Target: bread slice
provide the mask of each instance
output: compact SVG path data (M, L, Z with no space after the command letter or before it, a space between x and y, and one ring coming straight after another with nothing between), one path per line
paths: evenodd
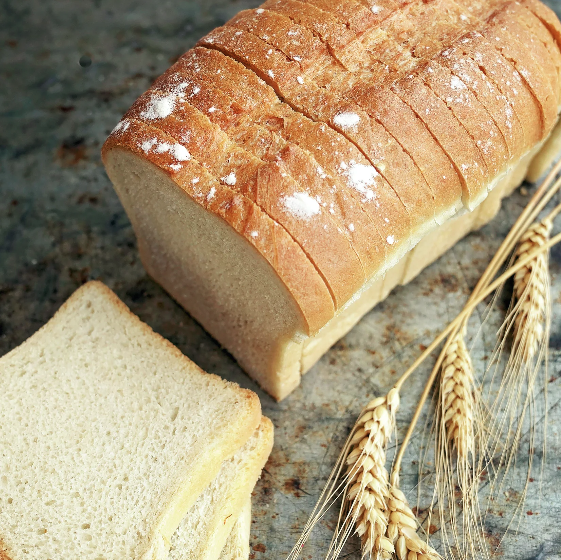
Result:
M224 462L218 475L199 497L197 501L190 509L171 540L170 560L217 560L258 479L270 453L273 443L273 424L264 417L259 428L246 444L230 459Z
M3 549L0 557L12 560L31 558L38 560L73 558L89 559L116 558L158 560L167 558L172 535L196 499L217 475L224 461L233 456L250 438L262 419L257 395L200 370L174 347L134 316L115 294L99 282L90 282L75 292L50 321L23 344L0 359L0 538Z
M251 524L251 498L246 500L241 513L236 521L220 554L219 560L248 560L250 552L249 544Z

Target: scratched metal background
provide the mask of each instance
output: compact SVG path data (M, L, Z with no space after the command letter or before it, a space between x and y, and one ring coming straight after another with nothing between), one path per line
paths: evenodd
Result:
M276 446L253 496L252 558L283 558L291 547L318 494L342 443L360 408L374 395L385 393L399 374L458 312L488 260L528 198L519 192L510 198L492 224L465 239L406 287L399 288L325 355L290 398L277 405L243 374L232 358L143 272L131 226L104 172L100 159L100 146L121 115L139 94L199 37L240 10L257 5L257 0L50 0L0 0L0 355L6 353L43 325L78 286L89 279L102 279L143 319L206 370L217 373L259 392L265 412L276 425ZM496 555L511 559L561 559L561 382L561 246L552 252L554 318L551 339L548 415L549 444L541 488L537 478L531 484L520 524L510 529ZM486 538L494 549L521 487L525 457L521 456L511 484L504 488L486 521ZM403 397L398 433L403 435L430 364L419 369ZM499 324L506 302L500 303L474 352L477 371L483 371L493 346L493 328ZM402 483L412 502L416 502L419 434L404 460ZM304 552L304 558L320 558L330 535L334 517L327 516ZM352 558L361 558L354 538L345 551ZM477 314L471 324L471 335L479 328ZM561 2L550 0L561 14ZM434 543L438 544L439 530L435 530Z

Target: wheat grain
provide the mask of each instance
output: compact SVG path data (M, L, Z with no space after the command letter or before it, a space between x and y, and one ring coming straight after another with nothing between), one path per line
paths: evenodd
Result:
M398 560L437 560L441 558L439 554L427 543L420 538L416 532L418 524L415 516L409 505L405 496L398 486L397 476L392 476L392 481L389 492L388 508L390 512L386 536L393 543Z
M356 531L361 538L363 556L374 558L390 558L394 551L393 543L385 536L389 520L388 501L390 497L388 474L386 467L386 446L395 428L395 414L399 404L399 392L393 388L387 396L374 399L366 408L357 423L356 430L350 444L350 452L346 460L348 467L347 498L350 502L350 514L355 523Z
M542 252L526 265L516 272L514 279L514 292L518 302L518 312L515 319L513 353L520 351L524 361L530 362L535 355L543 338L548 285L548 253ZM540 222L535 223L522 235L516 253L517 261L524 257L533 250L544 245L548 241L552 227L552 220L545 219Z
M473 369L469 353L465 344L463 332L458 332L448 346L442 366L441 393L442 417L446 432L446 441L456 448L459 457L467 457L469 453L473 453L474 447L474 399L473 395L474 383Z

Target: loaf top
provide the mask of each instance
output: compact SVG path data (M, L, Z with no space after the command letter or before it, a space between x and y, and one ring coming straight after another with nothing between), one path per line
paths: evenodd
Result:
M262 419L257 395L204 372L132 314L109 289L96 281L79 288L49 323L19 347L0 358L0 558L44 560L118 558L143 559L166 558L171 536L189 507L218 472L222 464L248 441Z
M203 38L152 85L132 106L103 147L104 159L113 150L129 150L152 162L209 211L221 216L263 254L292 294L306 320L310 334L316 331L366 283L395 264L425 233L463 208L473 210L486 196L499 177L548 135L558 118L561 68L561 27L554 13L537 0L268 0L258 9L244 11ZM284 246L295 245L286 260L269 254L276 241L270 233L273 223ZM248 216L260 213L260 233L252 238L242 227L244 211ZM209 204L208 193L221 192L222 204ZM238 210L235 218L223 210L235 199ZM290 274L292 257L300 275Z

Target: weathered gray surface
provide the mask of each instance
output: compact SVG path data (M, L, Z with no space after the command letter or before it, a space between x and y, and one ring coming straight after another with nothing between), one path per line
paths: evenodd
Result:
M99 151L103 140L130 104L173 59L193 45L197 38L241 9L257 4L257 0L156 1L150 0L74 1L0 0L0 356L38 329L82 282L95 278L103 280L143 319L204 368L260 392L265 413L273 419L276 427L276 446L254 496L253 553L256 558L282 558L289 551L316 498L357 412L374 395L386 392L396 378L457 312L527 198L515 193L492 224L464 240L407 287L397 289L386 302L373 311L306 376L300 388L282 404L276 404L244 375L234 361L146 275L139 261L132 229L101 166ZM549 398L549 445L541 496L537 481L531 484L519 532L508 534L498 555L511 559L561 559L561 382L561 246L552 253L554 319L551 340ZM403 397L398 434L403 435L430 364L418 371ZM414 444L405 457L402 485L414 503L418 453ZM334 518L325 518L303 557L320 558ZM501 511L507 516L513 493L508 491L489 519L488 542L496 544ZM474 362L481 372L494 343L490 327ZM88 54L94 62L90 67L80 67L78 60ZM357 542L353 540L348 550L358 559ZM504 305L491 319L491 326L499 322ZM477 317L473 319L472 332L477 330Z

